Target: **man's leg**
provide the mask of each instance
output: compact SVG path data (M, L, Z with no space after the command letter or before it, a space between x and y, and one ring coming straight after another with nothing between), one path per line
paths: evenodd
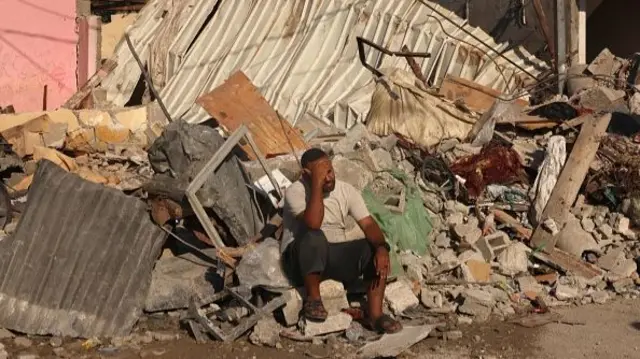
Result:
M377 275L375 265L375 250L366 239L340 243L328 243L328 264L325 269L325 276L346 283L352 282L361 276L368 285L367 294L367 313L372 326L377 330L388 332L396 332L402 328L400 323L383 314L382 308L386 283L386 278L381 278Z
M308 319L320 321L326 319L327 313L322 304L320 293L320 285L326 268L328 256L328 243L326 237L322 231L309 231L292 243L292 250L290 259L295 263L294 267L303 280L306 292L305 305L304 309L305 315Z

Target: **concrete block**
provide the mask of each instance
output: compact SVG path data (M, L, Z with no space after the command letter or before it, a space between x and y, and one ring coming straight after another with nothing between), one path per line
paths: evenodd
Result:
M590 233L594 232L596 227L594 221L590 218L584 218L581 220L581 224L583 228L585 231Z
M495 233L491 234L480 239L475 243L476 246L485 259L485 261L490 262L502 251L511 243L509 236L505 232L501 231L496 231Z
M573 299L579 299L581 296L579 291L577 288L567 285L562 284L558 284L554 290L555 296L558 300L563 301L567 301Z
M299 290L293 288L282 294L288 297L286 304L281 309L284 321L287 326L292 326L297 324L299 320L299 316L301 311L303 307L303 299Z
M324 280L320 285L320 292L322 301L325 308L330 315L339 313L343 309L349 308L349 303L346 295L347 293L342 283L332 280Z
M450 248L451 246L451 240L447 233L445 232L440 232L437 236L435 240L435 245L442 248Z
M469 300L477 302L485 306L490 307L494 305L496 301L493 294L491 292L480 289L468 289L462 293L462 296L465 300L465 302Z
M461 263L465 263L471 260L479 261L483 261L484 262L485 260L482 254L479 252L475 250L467 250L458 255L458 259Z
M429 309L438 308L442 308L444 300L442 294L437 291L433 291L426 288L422 288L421 293L421 301L422 305Z
M315 322L304 319L302 327L303 326L302 330L305 336L312 337L331 333L344 331L350 327L352 321L352 317L348 314L344 313L340 313L331 315L323 322Z
M608 271L611 271L617 264L625 259L624 253L624 249L621 245L620 247L611 248L606 254L598 259L597 264L599 267Z
M489 282L491 278L492 270L491 265L483 260L480 261L472 259L461 265L463 276L466 281L471 282L485 283Z
M512 243L497 256L497 260L500 265L500 272L506 275L513 276L520 273L527 272L529 260L528 258L530 250L526 245L520 242Z
M452 249L449 249L445 250L440 254L437 257L438 262L442 264L450 262L454 262L458 260L458 259L455 253Z
M472 245L478 241L482 235L482 231L479 227L478 221L475 217L471 217L467 223L460 223L453 226L453 233L459 240Z
M386 287L384 296L385 300L394 314L399 314L410 308L416 307L419 303L419 301L415 294L413 293L412 288L406 281L400 280L390 284Z
M632 274L636 273L638 268L637 269L637 264L635 260L631 259L627 259L617 263L611 270L610 272L623 278L627 278L632 276Z
M610 300L610 295L605 291L598 291L591 293L591 297L594 303L599 304L603 304Z
M333 149L333 154L343 154L347 153L352 152L361 141L371 135L364 124L360 123L356 123L346 134L345 137L340 140L334 144Z

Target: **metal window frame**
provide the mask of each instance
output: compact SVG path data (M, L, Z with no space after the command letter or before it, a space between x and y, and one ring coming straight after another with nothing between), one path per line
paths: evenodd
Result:
M208 236L211 240L214 247L221 249L226 247L219 234L205 210L199 199L197 198L196 193L204 184L211 174L213 174L240 141L244 138L251 148L263 169L280 197L282 199L282 194L278 185L266 164L265 159L254 141L250 130L243 124L231 134L224 143L214 154L211 158L188 186L185 192L189 202Z

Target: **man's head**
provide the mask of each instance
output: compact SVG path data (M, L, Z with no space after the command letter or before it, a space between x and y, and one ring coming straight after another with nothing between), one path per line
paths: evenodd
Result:
M303 175L307 181L311 181L315 178L323 182L323 191L326 193L333 191L335 187L335 175L331 161L328 156L323 150L316 148L311 148L302 155L301 162L303 169Z

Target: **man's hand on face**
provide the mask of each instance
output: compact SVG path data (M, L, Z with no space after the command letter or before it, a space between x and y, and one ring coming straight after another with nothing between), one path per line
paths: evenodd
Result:
M316 188L323 188L328 176L329 172L331 169L331 164L329 160L322 159L312 163L309 165L309 169L305 170L307 172L311 179L312 186Z
M389 257L389 253L386 248L382 247L377 247L375 254L375 262L374 262L379 283L384 283L386 280L389 273L390 261Z

